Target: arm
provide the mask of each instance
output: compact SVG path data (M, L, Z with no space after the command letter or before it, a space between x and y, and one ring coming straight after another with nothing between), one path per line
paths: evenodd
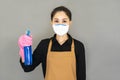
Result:
M85 55L85 50L84 45L80 42L78 42L76 48L76 52L77 52L76 56L76 60L77 66L76 64L77 74L77 80L86 80L86 68Z
M24 65L24 64L21 59L20 57L20 63L22 67L25 72L29 72L33 70L42 62L43 58L43 50L42 45L43 47L43 43L42 40L34 51L32 56L33 58L33 64L31 65L26 65L28 66Z

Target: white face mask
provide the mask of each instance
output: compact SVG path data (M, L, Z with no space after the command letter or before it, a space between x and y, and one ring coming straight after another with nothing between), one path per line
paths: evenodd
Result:
M69 25L63 24L53 24L53 29L56 34L60 36L62 36L67 33L69 29Z

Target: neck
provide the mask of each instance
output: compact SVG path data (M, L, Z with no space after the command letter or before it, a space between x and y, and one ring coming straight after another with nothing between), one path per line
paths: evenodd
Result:
M56 39L61 46L68 38L68 35L66 34L62 36L56 35Z

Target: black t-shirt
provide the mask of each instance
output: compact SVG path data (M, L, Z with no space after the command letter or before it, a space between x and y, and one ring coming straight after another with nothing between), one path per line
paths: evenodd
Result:
M83 43L75 39L73 39L68 33L68 40L66 40L66 42L64 44L60 45L56 39L56 35L55 35L51 38L45 39L40 41L40 42L36 48L33 53L33 64L29 66L24 65L24 62L23 64L20 58L20 62L23 69L25 72L29 72L33 70L41 63L42 63L42 67L44 76L45 78L46 68L46 64L47 54L49 42L52 38L52 46L51 51L69 51L71 50L72 38L74 41L75 48L76 64L76 70L77 80L86 80L86 71L85 56L85 51Z

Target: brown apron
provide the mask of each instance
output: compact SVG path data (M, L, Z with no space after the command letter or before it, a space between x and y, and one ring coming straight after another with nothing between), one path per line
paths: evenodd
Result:
M76 80L76 62L74 48L74 40L72 40L72 42L71 51L60 51L62 52L55 51L51 51L52 41L53 40L50 40L49 47L48 47L47 62L46 61L47 65L46 70L45 80Z

